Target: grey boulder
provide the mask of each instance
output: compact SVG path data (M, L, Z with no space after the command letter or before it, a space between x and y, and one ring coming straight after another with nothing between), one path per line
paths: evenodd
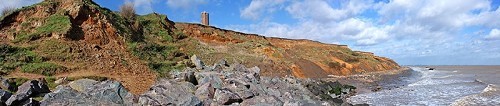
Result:
M17 92L6 101L6 104L9 105L18 105L22 102L29 99L30 97L45 93L49 93L50 91L48 87L44 81L32 80L24 83L20 86L18 88Z
M162 105L170 105L189 106L198 106L202 105L202 103L197 97L192 94L193 91L194 93L194 85L190 83L186 82L178 82L180 83L170 81L166 79L162 79L158 81L157 82L152 88L151 86L150 91L149 91L139 96L139 100L138 101L139 105L152 105L157 106Z
M109 80L93 84L88 82L94 82L91 80L87 79L83 79L72 82L76 85L84 85L82 89L78 90L74 89L79 87L72 86L74 87L68 86L58 86L54 92L45 95L45 96L41 102L41 105L97 105L116 106L128 104L133 104L133 100L134 96L130 93L118 82Z
M0 91L0 105L6 105L4 104L12 95L10 92L2 90L1 88Z

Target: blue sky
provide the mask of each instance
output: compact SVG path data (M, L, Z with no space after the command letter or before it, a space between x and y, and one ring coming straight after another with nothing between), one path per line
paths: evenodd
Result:
M254 33L266 36L290 38L295 39L310 39L326 43L347 44L351 49L373 52L377 55L391 58L403 65L500 65L500 11L499 6L500 0L93 0L102 6L117 11L119 6L127 2L134 3L138 14L146 14L154 12L165 14L172 20L178 22L191 22L196 23L200 21L200 12L205 11L210 12L210 24L217 27L249 33ZM1 0L0 9L7 6L20 7L41 1L42 0Z

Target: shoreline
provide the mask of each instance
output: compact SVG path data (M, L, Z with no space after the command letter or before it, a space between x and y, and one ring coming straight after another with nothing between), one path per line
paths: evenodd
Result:
M355 94L353 95L356 95L366 93L376 92L385 89L392 89L407 85L401 78L404 77L408 77L412 75L414 71L409 67L402 67L402 68L395 70L382 71L363 74L354 75L346 76L332 76L332 78L327 78L324 80L331 81L337 81L341 83L351 85L356 87Z

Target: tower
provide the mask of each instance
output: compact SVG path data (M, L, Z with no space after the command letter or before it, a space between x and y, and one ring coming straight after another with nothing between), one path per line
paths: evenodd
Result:
M208 12L205 12L205 11L201 13L201 23L204 25L209 25L209 16Z

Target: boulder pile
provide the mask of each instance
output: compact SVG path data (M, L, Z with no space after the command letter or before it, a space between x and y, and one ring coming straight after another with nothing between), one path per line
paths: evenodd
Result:
M7 105L23 105L29 103L39 105L104 105L108 106L121 105L152 105L157 106L170 105L193 106L215 106L219 105L250 106L256 105L265 106L296 106L311 105L316 106L320 105L329 106L351 105L344 102L347 95L353 94L354 87L334 82L309 79L298 79L290 76L281 78L260 76L260 68L256 67L247 68L246 66L237 63L229 65L225 60L221 60L210 67L205 65L195 55L191 59L196 66L192 68L187 68L181 71L172 71L168 78L159 79L149 90L142 94L136 95L129 93L119 82L111 80L101 81L101 82L89 79L82 79L71 82L65 85L60 85L54 90L50 92L43 81L33 80L27 82L19 87L15 95L0 89L1 102ZM31 97L42 93L46 93L41 101L33 100Z

